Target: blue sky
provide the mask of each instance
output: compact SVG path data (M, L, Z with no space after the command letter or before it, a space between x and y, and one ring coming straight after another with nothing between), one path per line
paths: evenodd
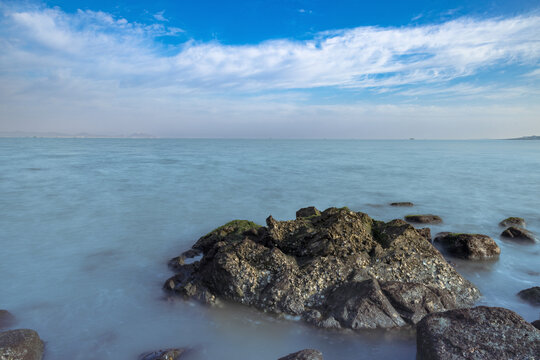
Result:
M491 138L540 134L540 6L537 1L227 1L79 1L0 1L0 131L15 131L114 134L146 133L166 137L343 138Z

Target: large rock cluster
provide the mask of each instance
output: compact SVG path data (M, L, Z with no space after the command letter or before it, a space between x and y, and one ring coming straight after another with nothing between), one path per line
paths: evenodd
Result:
M321 213L316 208L306 208L298 211L296 220L278 221L269 216L265 227L246 221L233 221L200 238L191 249L170 261L170 265L177 273L165 282L164 288L172 293L211 304L225 300L245 304L271 313L297 316L317 326L336 328L384 328L415 324L426 314L451 309L472 306L480 294L476 287L457 273L423 235L403 220L394 220L387 223L374 220L364 213L351 211L347 208L330 208ZM188 259L201 255L202 259L189 262Z

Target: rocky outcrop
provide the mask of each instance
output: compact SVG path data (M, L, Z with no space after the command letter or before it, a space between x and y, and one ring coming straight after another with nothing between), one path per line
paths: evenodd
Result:
M172 349L168 349L155 351L141 354L138 359L141 360L177 360L182 358L182 355L186 354L188 350L184 348L176 348Z
M504 227L512 227L510 226L525 228L526 224L524 219L519 217L508 217L500 222L499 225L499 226Z
M512 226L504 230L501 234L501 236L505 238L523 242L531 243L535 243L535 238L533 234L531 232L524 229Z
M520 298L529 303L535 306L540 306L540 287L536 286L521 291L517 294Z
M430 214L425 214L423 215L407 215L403 218L408 222L412 223L429 224L437 224L442 222L442 220L439 216Z
M2 332L0 334L0 359L5 360L42 360L44 349L44 344L35 331L27 329L19 329Z
M446 312L429 314L420 321L417 327L417 360L427 360L487 359L494 360L521 359L536 359L540 351L540 331L515 313L507 309L481 306L476 308L451 310Z
M450 233L445 232L437 235L434 239L434 244L440 244L445 251L452 256L464 259L473 260L491 260L499 257L500 251L499 247L492 238L486 235L476 234Z
M288 355L284 357L279 358L278 360L323 360L323 356L321 352L317 350L311 349L305 349Z
M391 205L389 206L400 207L411 207L415 205L411 202L394 202L389 204Z
M366 214L343 208L330 208L319 214L313 211L292 221L277 221L269 216L266 228L247 221L231 222L200 238L191 250L172 260L169 265L178 273L166 281L164 288L172 293L211 304L226 300L245 304L271 313L297 316L315 325L323 327L359 329L363 328L394 327L414 324L427 313L472 305L479 295L478 289L454 270L434 247L413 227L402 220L394 220L387 223L373 220ZM186 263L185 259L199 254L203 257L198 261Z
M2 329L6 329L12 326L16 323L15 317L10 313L6 310L0 310L0 330Z

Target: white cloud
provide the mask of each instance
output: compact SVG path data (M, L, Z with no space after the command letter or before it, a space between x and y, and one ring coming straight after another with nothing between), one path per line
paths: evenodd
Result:
M164 11L161 11L153 15L154 18L159 21L163 22L167 22L169 21L168 19L164 17Z
M266 41L256 45L225 45L215 42L203 43L191 41L179 48L174 56L161 55L154 37L177 34L183 30L158 24L146 25L128 22L101 12L83 11L70 15L55 8L30 11L10 12L7 17L11 31L3 34L3 41L15 52L23 51L27 54L58 58L62 67L68 65L75 70L93 66L82 60L91 56L94 63L114 69L117 78L139 75L141 82L149 74L161 76L165 86L181 83L192 88L233 88L245 90L312 88L324 86L351 87L384 87L408 84L435 83L470 75L493 65L535 63L540 57L540 17L535 15L498 19L483 19L463 18L436 25L416 26L397 28L362 27L318 34L314 39L305 41L279 40ZM2 57L3 63L13 61L7 53Z
M421 133L424 122L414 121L415 116L423 119L451 117L462 118L501 119L521 112L524 123L538 128L538 107L530 107L525 111L517 104L497 108L478 105L474 108L415 106L409 104L373 105L353 99L348 105L310 106L310 89L332 87L339 97L341 88L348 92L369 90L373 93L425 98L473 97L502 102L539 95L538 84L530 84L537 77L538 69L520 78L529 83L529 88L516 84L501 92L496 83L447 85L449 81L463 79L499 66L534 67L540 58L540 16L532 14L507 18L462 18L434 25L399 27L362 27L320 33L307 41L274 40L252 45L226 45L216 42L201 42L190 40L178 46L166 46L157 40L161 37L181 34L183 30L162 23L148 24L135 23L105 13L86 10L68 14L57 8L16 9L4 7L0 25L0 112L4 126L38 126L36 118L46 117L66 126L80 126L76 131L98 131L108 128L117 133L128 119L142 126L131 130L156 133L154 125L168 126L180 135L185 127L192 129L191 136L203 136L204 126L225 130L218 123L226 121L241 126L253 122L260 126L267 121L282 125L295 119L304 125L312 121L321 123L313 127L313 137L332 131L325 122L341 117L345 135L354 122L373 130L377 123L393 124L399 137L408 126L395 125L400 118ZM299 124L291 134L298 134L302 130Z

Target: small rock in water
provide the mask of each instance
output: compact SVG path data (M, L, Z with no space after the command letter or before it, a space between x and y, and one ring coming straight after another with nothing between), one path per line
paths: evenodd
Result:
M5 360L42 360L44 349L44 344L35 330L25 329L18 329L2 332L0 332L0 359Z
M317 350L311 349L306 349L288 355L284 357L279 358L278 360L323 360L323 356L321 352Z
M501 236L506 238L525 242L534 243L535 241L534 235L531 232L524 229L519 228L512 226L504 230L501 234Z
M507 309L502 308L481 306L475 308L450 310L445 312L429 314L420 321L417 327L417 360L427 360L468 359L481 360L485 359L496 360L519 359L537 359L540 352L540 331L517 314Z
M415 205L411 202L394 202L389 204L392 206L399 207L411 207Z
M426 214L422 215L406 215L404 219L408 222L414 223L431 224L437 224L442 222L442 220L439 216L430 214Z
M184 348L177 348L173 349L160 350L141 354L138 359L141 360L176 360L182 358L180 357L188 351Z
M440 233L434 238L434 243L438 243L451 255L460 258L472 260L490 260L498 257L500 253L500 249L493 239L487 235L475 234L451 233L446 232Z
M508 217L500 222L499 225L502 227L509 227L511 226L520 227L524 228L526 225L525 221L523 218L517 217Z
M538 320L536 320L531 323L534 327L540 330L540 319Z
M6 310L0 310L0 329L6 329L13 326L16 322L15 317L10 313Z
M540 287L536 286L531 288L530 288L520 291L517 295L522 299L535 306L540 306Z

